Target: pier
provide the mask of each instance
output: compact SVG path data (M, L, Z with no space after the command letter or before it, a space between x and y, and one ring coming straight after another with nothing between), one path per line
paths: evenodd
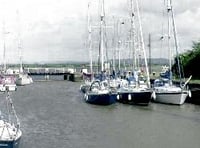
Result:
M25 71L30 75L63 75L73 73L77 72L76 71L76 69L68 68L25 68Z
M42 75L44 76L46 80L48 80L50 75L60 75L62 76L63 74L63 79L65 80L74 81L72 82L82 81L82 74L79 70L72 68L57 68L53 67L49 68L44 68L40 67L42 68L25 68L24 70L30 75Z

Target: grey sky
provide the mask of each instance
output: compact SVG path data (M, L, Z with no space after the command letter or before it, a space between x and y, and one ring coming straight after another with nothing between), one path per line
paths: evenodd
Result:
M71 1L67 0L0 0L0 30L4 20L6 31L10 33L5 35L6 47L6 58L8 62L18 62L19 60L17 45L18 32L20 32L22 43L22 49L23 61L28 62L55 61L89 61L88 56L88 51L85 45L87 38L87 30L86 26L87 20L87 7L89 0L75 0ZM200 37L199 38L200 30L199 28L200 24L200 0L174 0L173 5L174 9L181 52L191 49L192 41L199 41ZM161 56L159 38L161 34L163 0L140 0L140 6L145 44L147 47L147 37L150 32L152 35L152 56L158 58ZM127 0L105 0L106 13L106 17L109 18L120 16L128 17L128 4ZM98 4L99 0L92 0L92 14L94 18L98 12ZM0 57L3 57L3 36L1 32L0 39ZM19 12L19 17L17 17L17 9ZM98 22L93 22L93 24L98 24Z

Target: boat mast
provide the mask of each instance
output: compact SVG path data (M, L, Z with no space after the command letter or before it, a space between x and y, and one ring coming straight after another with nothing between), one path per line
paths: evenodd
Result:
M131 43L130 41L131 47L130 47L132 51L132 56L133 62L132 66L133 66L132 68L134 71L137 66L136 65L136 56L135 49L136 51L135 45L136 41L135 36L136 35L135 30L135 24L134 19L135 21L134 7L133 0L131 0L131 26L130 39Z
M149 72L151 75L151 34L149 32L149 38L148 36L149 40L148 38L149 42L148 46L149 48Z
M145 67L146 68L147 80L148 87L150 87L150 79L148 66L147 61L146 53L144 44L143 33L141 22L140 13L139 9L138 0L136 0L136 6L138 18L139 27L140 37L141 46L144 57Z
M5 21L3 21L3 29L2 27L3 33L3 71L5 74L6 71L6 67L7 69L6 64L6 47L5 34L6 36L5 27Z
M88 4L88 41L89 49L90 63L90 69L91 75L93 72L92 57L92 42L91 37L92 29L91 25L90 12L90 1Z
M23 73L22 59L22 48L21 37L20 30L21 32L20 27L20 23L19 12L17 9L17 13L16 11L17 15L18 29L18 49L20 61L20 67L19 72L22 73Z
M115 69L116 63L115 65L116 57L116 49L117 47L116 42L116 38L115 38L117 35L116 31L117 25L116 21L117 22L116 20L115 22L115 18L113 15L114 24L114 28L113 31L114 29L113 43L113 70L116 71L116 67Z
M180 84L181 86L182 82L182 79L181 70L179 58L179 48L177 34L176 26L174 17L174 13L172 7L172 0L169 0L171 5L171 12L172 18L173 28L174 38L176 50L177 61L179 74Z
M120 35L121 31L121 21L119 18L117 21L117 44L118 58L118 71L120 71L121 67L121 59L120 52L122 41L121 42L120 37L121 33Z
M171 33L171 27L170 26L171 22L170 17L170 13L172 9L170 8L172 8L171 5L171 1L169 0L167 0L167 10L168 24L168 44L169 58L169 63L170 77L170 84L172 84L172 60L171 56L172 58L172 53L170 45Z
M104 71L104 33L103 35L104 30L102 29L104 29L103 25L104 25L105 12L104 11L104 0L100 0L101 4L101 8L100 19L100 57L101 67L101 71Z

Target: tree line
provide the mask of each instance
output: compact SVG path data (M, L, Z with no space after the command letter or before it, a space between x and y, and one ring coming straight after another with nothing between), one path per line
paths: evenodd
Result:
M192 75L193 79L200 79L200 41L198 42L193 42L192 50L185 52L175 57L175 62L172 68L172 70L176 73L174 74L178 75L178 70L177 65L178 67L178 60L177 60L179 57L180 65L181 67L182 65L182 73L181 75L185 77L190 77L188 76Z

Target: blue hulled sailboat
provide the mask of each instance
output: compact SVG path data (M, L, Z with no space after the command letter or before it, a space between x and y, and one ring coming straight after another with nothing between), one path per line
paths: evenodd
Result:
M133 63L133 67L130 71L126 77L127 77L128 84L120 87L117 91L118 95L117 94L117 99L119 102L131 104L145 105L149 104L152 98L152 92L153 92L151 88L150 81L149 73L146 55L143 36L142 28L139 9L138 2L138 0L130 0L131 11L130 15L131 21L131 36L130 40L131 45L131 49L133 57L132 56ZM136 26L138 30L137 32L136 30Z
M101 0L100 3L101 10L100 19L100 32L99 53L99 64L101 68L101 72L97 72L99 73L97 75L101 77L95 78L97 77L93 77L88 88L90 88L85 92L84 97L85 101L88 103L99 105L108 105L112 104L116 102L116 98L117 94L110 89L109 83L105 74L104 59L104 39L105 19L104 4L104 0Z
M19 148L20 140L21 140L22 132L20 129L20 123L15 111L12 99L11 99L7 88L6 95L6 101L2 101L5 103L1 104L0 113L0 148Z

